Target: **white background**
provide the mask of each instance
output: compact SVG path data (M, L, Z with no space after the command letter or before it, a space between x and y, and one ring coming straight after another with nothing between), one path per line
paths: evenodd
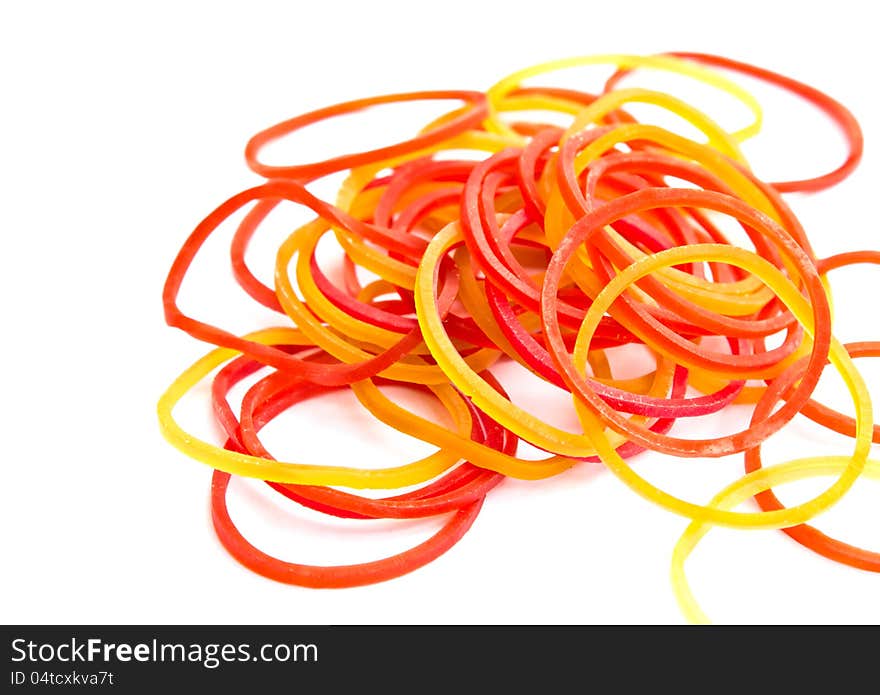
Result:
M370 94L431 88L484 89L509 72L543 60L586 53L694 50L725 54L778 70L824 89L849 106L862 123L867 143L863 165L851 179L821 195L789 197L820 254L877 246L876 185L880 164L876 26L867 3L543 2L448 2L431 4L378 2L4 3L0 15L0 167L3 195L3 428L1 620L5 623L467 623L681 623L668 580L669 555L686 522L640 499L608 473L589 465L542 483L506 482L490 496L471 532L447 555L415 573L374 587L320 592L273 583L239 566L215 540L208 508L210 469L167 446L158 431L154 404L169 381L206 348L164 324L160 290L170 262L191 228L221 200L258 181L243 165L243 143L258 129L311 108ZM708 536L687 566L695 594L711 617L721 623L880 623L879 577L833 564L792 543L780 533L718 530ZM268 551L301 562L343 563L379 557L416 543L437 527L437 521L327 526L321 518L300 513L253 485L234 484L230 507L247 535ZM336 464L353 452L371 465L405 462L431 449L373 423L347 397L314 401L275 422L265 436L279 458ZM828 122L797 100L758 90L768 104L768 131L746 149L757 173L768 178L816 174L842 159L842 142ZM740 460L683 462L646 454L635 464L646 477L689 499L703 503L739 474ZM845 341L880 337L875 304L877 269L841 270L833 276L838 336ZM877 484L866 481L817 524L849 541L880 549ZM799 419L766 446L766 461L777 461L807 453L846 453L849 443ZM184 308L195 311L236 295L223 260L225 236L200 277L218 291L184 290ZM334 138L379 145L382 122L353 118L294 142L324 153ZM848 410L845 393L829 374L819 393L826 402ZM779 492L791 504L820 489L810 482ZM388 133L412 132L422 123L402 111ZM185 410L197 429L204 418L205 400L197 397ZM727 127L742 125L739 111L716 111L706 108ZM548 412L565 402L543 391L530 397ZM704 425L707 432L742 420L735 411ZM880 383L872 360L862 360L868 385ZM328 415L350 420L347 430L327 430ZM261 326L262 314L235 329ZM288 160L309 153L292 148Z

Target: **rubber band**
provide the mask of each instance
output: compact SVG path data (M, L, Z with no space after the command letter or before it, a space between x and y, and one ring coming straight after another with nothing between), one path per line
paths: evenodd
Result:
M245 156L249 167L256 173L267 178L283 178L307 182L329 174L418 151L449 139L478 125L486 113L486 98L483 93L470 91L425 91L419 92L385 95L346 102L307 113L280 123L264 130L252 137L245 148ZM455 114L456 116L441 126L416 136L407 141L354 154L343 155L319 162L289 166L271 166L261 163L258 158L261 149L271 142L321 120L355 112L377 105L427 100L462 100L470 107Z
M839 167L825 174L806 179L772 183L770 185L780 192L813 191L823 190L837 184L850 175L860 161L864 150L863 137L858 121L844 105L821 91L804 83L778 73L743 62L720 56L702 53L675 52L670 55L704 64L740 72L747 75L758 78L792 92L805 99L814 105L835 121L848 143L849 151L845 160Z
M418 490L394 497L381 499L367 498L334 489L317 486L285 485L269 482L270 486L291 499L318 511L347 518L411 518L442 513L472 502L483 496L501 480L499 476L465 464L456 468L441 478ZM243 439L239 420L232 411L227 399L228 391L239 381L264 367L258 363L240 356L222 368L212 382L212 397L216 415L228 437L226 448L234 448L244 453L256 453L248 449ZM249 416L258 431L280 412L297 402L307 394L340 387L318 387L299 380L271 399L257 404ZM472 431L482 433L486 427L497 427L476 410L470 402L466 401L473 425Z
M743 140L759 131L762 123L762 112L760 106L753 96L717 73L700 67L690 62L669 56L612 55L582 56L569 58L543 63L512 73L495 84L487 92L489 115L486 121L487 130L508 135L515 135L510 128L494 116L498 102L521 84L525 80L539 75L570 68L593 65L612 65L618 68L629 68L640 67L667 71L688 76L724 91L741 101L752 113L755 119L753 123L732 134L737 140Z
M437 468L413 467L394 467L382 470L366 470L344 466L329 466L280 462L236 451L229 451L198 438L184 430L173 417L173 409L186 393L218 367L237 355L231 349L217 349L196 362L173 382L160 400L158 408L162 433L170 443L186 454L210 464L214 468L228 473L267 480L300 484L333 485L362 489L369 488L388 489L421 483L438 473ZM272 344L287 344L294 340L302 341L301 335L293 331L276 329L249 334L245 339ZM409 414L397 407L394 415L406 419ZM447 457L448 465L452 465L453 459ZM416 418L418 424L422 418Z
M708 506L714 509L730 508L770 487L819 475L839 475L852 464L852 459L844 456L830 457L826 456L800 459L758 470L736 481L714 497ZM710 622L694 598L684 572L684 564L689 554L704 535L711 529L711 525L702 520L694 520L688 527L677 543L673 555L671 575L673 589L680 608L687 619L694 623L706 623ZM864 466L865 475L880 479L880 461L866 460Z
M350 517L353 513L362 518L411 518L441 513L475 501L500 481L502 477L464 463L441 478L415 491L389 498L367 498L333 489L316 486L283 485L269 481L270 486L291 498L306 504L320 503L328 513L347 512ZM225 395L232 381L221 372L214 382L215 406L228 412L227 421L237 423L226 431L232 443L244 453L267 456L261 444L255 438L258 431L282 411L299 402L305 393L320 392L328 387L318 387L287 377L282 380L281 388L273 391L266 397L265 388L258 392L250 391L251 397L242 403L242 423L247 417L248 425L242 426L231 414ZM473 407L469 401L463 400L469 419L462 419L461 409L455 409L460 428L470 422L472 436L480 441L493 432L509 437L509 433L503 431ZM249 426L251 430L250 438L244 428ZM245 362L246 367L257 363Z
M828 357L841 374L856 405L857 431L855 450L850 463L832 486L809 502L783 510L754 513L736 513L687 502L662 491L642 478L616 454L603 429L610 418L599 419L594 412L584 408L577 408L586 432L605 464L615 475L640 495L677 514L718 524L759 528L771 528L790 525L808 520L840 499L855 481L863 468L870 446L870 434L873 426L870 396L861 377L844 349L832 338ZM765 260L745 250L719 245L698 245L664 251L631 266L608 285L590 309L584 322L581 345L589 345L589 332L597 314L605 309L622 287L636 277L660 265L709 258L739 265L757 275L777 293L818 344L818 326L814 327L808 303L792 284L775 268ZM784 407L759 423L761 442L785 422L784 418L778 418ZM796 388L818 381L818 373L811 375L812 367L808 366L805 372L797 371L800 382ZM717 439L729 442L735 447L741 447L745 434ZM809 362L814 362L818 353L814 351ZM708 455L717 454L717 449L709 449ZM824 366L825 357L821 357L820 365ZM655 444L653 450L663 450ZM791 406L793 399L785 404ZM793 413L784 416L790 419Z

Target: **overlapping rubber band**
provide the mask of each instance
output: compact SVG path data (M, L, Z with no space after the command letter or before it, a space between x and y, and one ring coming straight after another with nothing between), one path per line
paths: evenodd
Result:
M516 71L486 90L429 90L363 98L311 111L263 130L246 143L246 162L265 182L228 198L194 228L171 265L163 292L166 322L215 348L180 375L158 401L160 428L174 447L214 468L211 509L218 539L241 564L273 580L315 588L343 588L383 581L411 572L453 548L475 521L488 495L508 477L532 480L558 475L574 466L603 466L643 498L691 521L673 555L673 587L686 618L705 621L684 576L685 557L712 526L781 530L817 554L861 570L880 572L879 554L825 535L808 522L841 500L863 472L877 476L880 465L868 459L871 443L880 441L869 394L852 358L880 356L880 342L839 343L833 335L829 271L855 263L880 264L880 251L865 250L817 258L805 229L782 195L794 191L820 191L847 178L863 155L862 133L854 116L838 101L801 81L724 57L689 52L650 56L614 55L572 57ZM225 501L232 475L263 480L292 505L364 525L371 519L437 518L439 530L421 544L391 557L354 565L313 566L270 556L236 527ZM310 463L275 459L260 439L260 430L281 413L311 398L348 389L379 422L438 448L423 459L374 469L355 460ZM730 77L745 74L806 100L826 114L847 138L844 163L824 174L776 183L760 180L739 145L759 133L763 116L757 100ZM309 162L266 163L265 148L320 121L417 101L453 101L450 111L382 144ZM243 298L275 311L279 326L241 335L182 312L177 301L207 239L225 232L238 212L245 211L230 235L230 277L244 290ZM680 457L744 456L745 474L706 503L678 498L642 478L629 460L645 452ZM763 467L760 446L800 414L854 441L850 454L802 459ZM658 90L622 84L625 79L648 79L652 71L670 72L708 85L744 104L753 120L730 132L717 124L715 110ZM508 361L570 397L575 432L552 424L546 414L509 395L493 369ZM255 271L247 262L248 249L276 211L291 206L310 210L315 219L292 231L277 248L273 266ZM196 436L174 417L177 404L207 378L224 442ZM684 437L689 422L738 403L753 409L745 430L700 439ZM854 419L811 398L828 362L841 374L855 406ZM613 71L595 91L529 84L550 74L597 66ZM449 421L438 423L396 404L384 390L399 384L440 402ZM771 487L814 475L837 476L822 493L785 508ZM632 104L651 104L693 126L703 139L695 140L631 116ZM339 171L347 173L334 202L318 198L306 186ZM740 226L749 248L730 243L719 219L726 216ZM637 347L654 367L633 376L626 360ZM316 251L335 244L341 273L325 265ZM229 392L250 377L239 408L231 407ZM547 453L538 459L518 455L520 441ZM737 504L753 496L760 511L736 511ZM402 492L383 497L355 494L363 489ZM256 279L272 272L272 286Z

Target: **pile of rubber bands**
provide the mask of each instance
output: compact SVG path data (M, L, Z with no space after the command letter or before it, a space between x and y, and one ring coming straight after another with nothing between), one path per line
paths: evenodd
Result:
M227 199L197 225L174 259L162 293L167 323L217 347L175 379L158 404L161 432L178 449L214 468L211 500L214 524L221 543L244 565L273 580L310 587L350 587L392 579L422 566L451 548L472 525L487 494L505 478L544 479L576 466L603 465L638 495L692 521L674 551L671 576L678 601L689 620L705 620L684 578L684 559L711 526L780 529L813 552L864 570L880 571L880 554L829 537L806 523L842 498L861 474L877 474L879 465L867 458L880 433L873 425L870 396L852 358L880 355L880 342L841 344L833 337L827 272L852 263L880 263L880 251L857 251L819 259L782 193L830 188L854 170L863 152L858 122L841 103L805 84L761 68L713 55L678 53L648 56L610 55L564 59L515 72L486 91L425 91L361 99L312 111L255 134L246 147L247 164L266 181ZM230 518L225 498L231 475L260 479L295 503L332 516L353 519L440 517L444 525L429 539L400 554L364 564L325 566L299 565L267 555L244 538ZM276 461L261 443L260 428L300 402L338 389L350 389L365 409L387 426L437 447L436 454L379 469ZM761 110L754 97L731 79L731 72L757 78L806 100L830 117L847 139L849 151L841 167L814 178L772 184L757 178L739 147L761 129ZM378 105L425 100L453 102L448 112L392 145L307 163L271 166L260 159L265 147L311 124ZM241 208L246 211L231 241L231 275L253 301L278 313L278 326L242 336L186 315L177 306L179 291L205 240ZM645 450L681 457L744 456L744 474L705 505L680 499L646 481L629 462ZM729 133L694 106L664 92L619 86L622 78L637 68L673 72L722 90L742 102L755 117L748 127ZM510 399L492 369L510 359L569 395L581 432L567 432ZM763 467L760 445L799 414L853 439L852 451ZM277 250L273 288L259 281L245 262L246 250L270 213L280 205L303 206L315 219L291 232ZM181 398L210 377L213 413L227 440L212 444L186 431L171 415ZM749 428L706 440L671 436L672 424L718 412L736 402L753 408ZM614 71L600 94L524 84L547 73L585 65L608 65ZM449 413L451 425L439 424L395 404L380 388L392 383L434 397ZM828 363L842 376L856 408L853 419L810 398ZM650 103L683 119L703 133L697 141L633 118L627 106ZM615 348L630 344L647 347L657 367L637 378L614 378ZM831 476L832 482L812 499L786 509L770 488L812 476ZM336 283L317 263L316 248L325 237L335 241L344 265ZM333 203L316 197L306 186L340 171L346 175ZM722 230L722 217L742 228L752 249L730 243ZM252 376L237 413L229 403L230 390ZM524 118L539 112L568 117L568 127ZM520 440L546 453L540 461L517 457ZM761 511L734 511L753 496ZM379 498L357 490L399 492Z

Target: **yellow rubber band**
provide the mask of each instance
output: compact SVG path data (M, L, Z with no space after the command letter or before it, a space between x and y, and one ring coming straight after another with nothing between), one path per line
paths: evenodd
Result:
M834 484L809 502L783 510L753 513L730 512L688 502L663 491L639 476L618 454L605 432L607 424L575 398L575 405L585 433L608 468L629 487L645 498L679 515L727 526L758 528L778 528L804 522L838 501L853 484L863 468L870 449L873 425L871 399L864 382L854 363L840 343L832 339L829 358L844 380L856 406L856 429L855 448L851 461ZM757 276L773 290L811 336L813 331L811 306L793 284L774 266L756 254L739 248L716 244L702 244L666 250L640 260L618 274L596 298L586 314L577 339L574 357L576 366L583 372L586 364L586 349L601 318L616 298L629 284L663 266L699 261L714 261L736 265ZM663 347L654 346L663 354Z
M183 453L214 468L231 474L283 483L342 486L351 488L392 489L420 484L447 471L461 458L453 451L443 450L412 463L381 469L360 469L351 467L282 462L230 451L207 442L184 430L173 417L173 409L185 395L216 368L241 353L228 349L217 349L204 356L175 379L159 400L158 409L160 429L165 439ZM471 422L469 412L453 388L428 386L455 420L458 436L469 441ZM309 344L299 332L288 329L271 329L248 334L245 338L265 344ZM427 421L393 404L382 396L393 412L388 418L401 425L399 431L418 430ZM381 411L386 404L377 398L377 411ZM360 399L359 384L351 386ZM429 423L439 430L450 432L441 426Z
M731 509L742 502L767 489L782 484L816 476L839 475L851 465L852 458L843 456L824 456L798 459L758 470L744 476L728 486L714 497L708 506L719 509ZM705 624L710 622L693 595L686 577L685 562L698 543L711 529L712 525L704 521L692 521L678 541L673 552L670 573L673 590L681 611L689 622ZM867 477L880 480L880 461L866 460L863 473Z
M531 66L513 73L500 80L487 91L489 114L484 125L488 131L514 138L520 137L509 126L497 117L498 104L526 80L544 74L576 67L607 64L619 68L644 68L661 70L688 76L725 92L742 102L753 114L754 120L751 124L732 133L732 137L740 142L759 133L762 123L762 111L759 103L750 93L735 83L728 80L719 73L702 67L692 62L668 56L648 56L617 54L581 56L551 61Z

